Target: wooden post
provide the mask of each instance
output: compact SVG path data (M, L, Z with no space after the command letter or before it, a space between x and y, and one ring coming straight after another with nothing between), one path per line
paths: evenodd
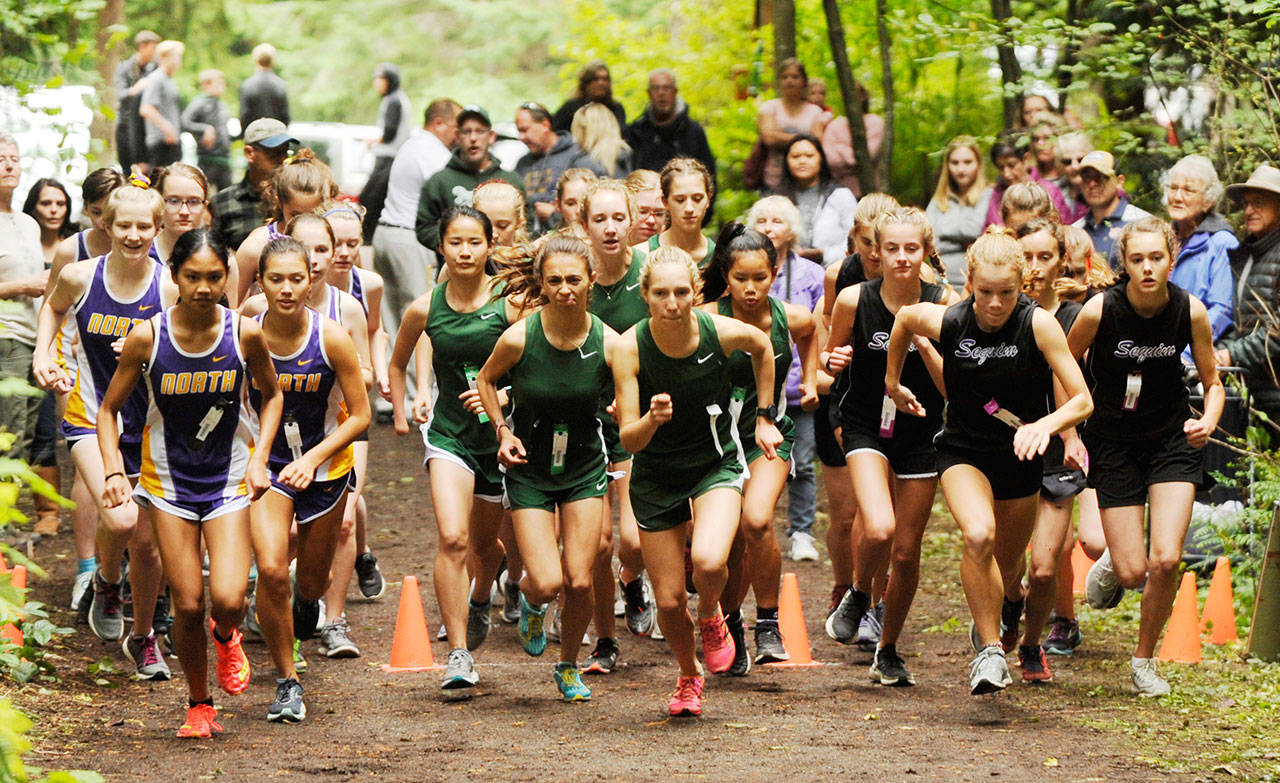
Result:
M1259 576L1247 650L1248 655L1264 661L1280 661L1280 503L1277 503L1270 528L1267 546Z

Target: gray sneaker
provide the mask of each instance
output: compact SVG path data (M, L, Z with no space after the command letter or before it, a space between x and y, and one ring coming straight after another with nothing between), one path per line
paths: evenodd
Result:
M970 670L971 695L981 695L993 693L1003 690L1013 682L1001 645L997 644L985 647L980 651L971 663Z
M490 610L493 603L487 602L479 608L468 600L468 616L466 634L467 650L476 650L483 644L489 633L491 625Z
M244 627L247 632L262 639L262 631L258 619L256 609L256 588L249 594L246 613L244 621Z
M870 606L870 596L851 586L842 598L835 611L826 618L825 631L830 638L842 644L851 644L855 641L863 618Z
M122 646L125 656L137 667L135 676L137 680L168 681L171 677L171 672L161 653L154 633L146 637L127 636Z
M1131 660L1132 674L1132 691L1142 697L1157 697L1169 695L1171 691L1170 685L1157 673L1155 659L1135 659Z
M641 576L629 583L624 583L619 580L619 584L624 602L624 614L627 627L632 634L639 636L647 636L651 631L654 624L655 611L646 593L644 577Z
M303 688L296 678L276 679L277 685L275 699L269 707L267 719L270 722L281 722L298 723L306 717L306 708L303 699Z
M449 691L474 687L478 682L478 675L475 671L473 657L467 650L459 648L451 651L448 658L445 674L441 686L442 690Z
M81 603L89 596L92 585L94 573L93 571L86 571L76 575L72 587L70 609L78 611L81 607Z
M520 620L520 605L521 595L518 581L509 580L506 572L504 571L500 580L504 604L500 616L503 623L514 624Z
M875 652L882 632L882 626L884 611L884 603L880 602L865 613L859 627L855 644L861 650L867 652Z
M1085 593L1087 602L1095 609L1107 609L1112 608L1118 604L1123 596L1124 590L1115 574L1109 549L1107 549L1088 571Z
M360 656L360 651L350 637L350 627L345 617L339 617L338 619L326 624L321 631L320 636L325 655L330 658L354 658Z
M124 580L118 583L107 582L102 576L100 571L95 571L93 581L93 590L88 619L91 630L99 638L106 641L115 641L120 640L124 632L121 591Z

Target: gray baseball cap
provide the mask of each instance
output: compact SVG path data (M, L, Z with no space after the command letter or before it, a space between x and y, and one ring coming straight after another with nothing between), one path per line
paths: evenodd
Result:
M292 143L297 144L298 140L289 135L287 128L281 121L271 118L260 118L249 124L244 133L244 143L262 147L275 148Z

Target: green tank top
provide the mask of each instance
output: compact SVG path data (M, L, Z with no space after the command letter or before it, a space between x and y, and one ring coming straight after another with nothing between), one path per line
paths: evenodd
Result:
M715 252L716 245L714 240L708 237L707 240L707 251L702 261L697 264L700 270L706 268L712 259ZM651 252L657 249L660 245L658 233L650 237L648 244L648 251Z
M573 485L585 476L604 469L607 456L596 411L602 388L612 377L605 355L603 322L593 314L587 337L581 345L571 350L560 350L549 343L541 323L542 312L535 312L526 319L525 346L520 360L508 371L513 407L509 417L514 433L524 445L528 462L508 468L508 475L517 475L527 480L536 479L545 486Z
M735 351L729 358L729 374L733 389L731 406L737 418L739 438L744 446L749 449L755 438L756 408L768 406L758 404L754 373L750 355L742 351ZM775 397L778 410L777 422L782 423L786 418L786 380L793 360L788 319L784 302L771 296L769 300L772 322L770 331L775 379ZM731 298L726 295L717 302L719 315L733 317Z
M487 416L473 414L466 411L458 396L473 386L475 376L487 360L500 336L508 326L504 299L500 296L472 312L460 314L449 306L445 294L449 281L443 281L433 290L428 318L424 330L432 344L432 367L438 388L438 395L434 402L428 429L428 442L438 447L447 447L446 438L455 441L470 454L487 454L497 452L497 439Z
M673 417L657 429L649 443L633 460L636 475L689 479L721 462L725 456L740 452L729 408L730 396L729 362L719 341L711 315L697 308L693 312L699 328L698 347L688 356L679 359L668 356L657 347L650 331L650 319L642 320L637 326L639 404L641 412L648 412L651 396L665 392L672 397Z
M589 309L611 328L620 334L649 315L648 308L641 291L640 280L640 273L645 257L645 252L635 248L626 274L614 284L607 286L597 283L593 284Z

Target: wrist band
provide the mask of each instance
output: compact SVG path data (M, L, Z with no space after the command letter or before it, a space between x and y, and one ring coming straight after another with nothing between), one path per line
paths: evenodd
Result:
M495 433L500 433L503 428L512 429L507 421L503 421L495 425Z
M107 474L104 478L104 482L115 476L119 476L123 477L126 475L122 472L118 471Z

